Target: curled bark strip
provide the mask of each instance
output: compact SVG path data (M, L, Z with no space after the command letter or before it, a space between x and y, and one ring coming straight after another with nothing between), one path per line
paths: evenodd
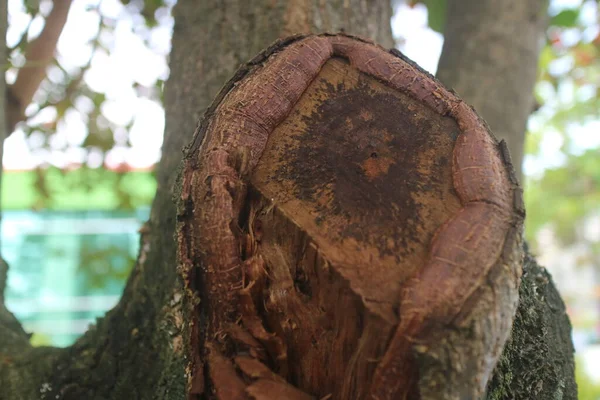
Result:
M252 379L267 379L272 380L278 382L285 383L285 380L281 376L276 374L270 369L266 365L252 357L239 356L235 358L235 364L239 367L243 374Z
M513 209L513 193L509 186L508 174L503 160L499 157L498 146L494 140L475 119L476 117L466 104L461 103L455 112L460 116L459 122L465 124L463 133L457 140L454 151L453 170L455 188L464 204L472 202L481 201L496 204L501 212L505 212L508 218Z
M410 371L405 371L411 365L409 348L415 343L427 340L430 335L441 327L448 326L463 311L468 299L478 290L503 250L505 237L509 228L510 220L504 213L498 211L496 205L478 202L470 202L458 214L441 228L434 238L429 262L413 277L407 282L403 290L400 307L401 320L386 354L379 365L370 398L377 399L394 399L402 392L402 387L408 385L404 377L411 377ZM487 248L486 252L480 251L482 247Z
M208 349L208 363L210 366L209 371L212 384L212 388L216 397L225 400L242 400L248 398L245 392L246 386L242 380L237 374L232 363L217 350L209 345Z
M502 251L506 234L510 221L495 209L495 205L478 202L474 202L466 205L455 217L442 227L434 238L429 262L412 278L406 284L402 298L400 311L403 321L420 320L419 326L413 329L425 330L428 319L441 324L449 324L461 310L466 300L478 287L471 282L481 282L497 260ZM418 335L418 330L408 330L407 335ZM487 252L480 252L482 246L489 247ZM446 295L450 290L455 295L450 298ZM435 291L428 290L427 286L435 286ZM408 325L408 322L402 322L400 326Z
M216 331L224 319L231 321L237 318L235 289L241 289L241 263L239 251L240 244L231 228L231 224L236 225L245 193L245 184L243 180L256 164L264 148L269 133L279 124L330 55L330 47L325 39L316 37L292 44L286 51L290 57L276 57L267 61L259 76L266 79L247 79L227 96L209 128L199 157L203 162L199 169L193 171L193 189L195 199L204 199L203 210L196 214L197 234L204 252L201 264L205 271L206 286L214 313L211 323Z
M240 70L208 111L187 154L183 170L179 224L179 256L187 286L201 293L200 315L192 330L192 347L206 359L210 381L204 384L218 398L228 398L217 370L234 383L232 389L258 399L323 397L385 399L429 397L438 372L454 376L434 398L479 397L506 339L517 300L520 232L523 214L520 191L505 153L472 109L416 65L365 40L349 36L328 34L282 40ZM196 377L202 366L197 357L190 367ZM448 346L447 357L435 356L443 346Z

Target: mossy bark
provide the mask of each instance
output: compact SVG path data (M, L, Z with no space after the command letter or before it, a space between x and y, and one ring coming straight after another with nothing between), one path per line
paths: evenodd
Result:
M552 281L551 277L546 270L538 265L531 254L526 254L519 294L520 299L511 334L488 387L487 400L509 400L550 399L577 400L577 388L574 376L574 350L571 338L571 327L564 304Z

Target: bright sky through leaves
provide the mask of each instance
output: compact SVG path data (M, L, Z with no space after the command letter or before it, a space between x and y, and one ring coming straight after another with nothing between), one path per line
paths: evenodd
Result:
M134 168L148 168L159 160L164 126L164 111L156 100L140 97L135 88L151 87L158 79L165 80L168 76L167 56L170 50L170 41L173 19L167 14L157 16L158 26L146 28L142 35L135 31L140 26L139 15L129 13L119 0L104 0L100 3L90 0L74 1L66 26L58 45L58 61L65 70L72 73L86 64L92 56L90 68L83 77L89 88L106 96L106 100L101 107L102 116L116 126L129 126L129 132L124 128L114 130L114 148L106 153L105 164L113 167L125 162ZM41 146L44 134L34 132L28 139L22 129L18 130L5 142L4 167L9 170L31 169L45 162L60 167L87 162L90 167L99 167L103 161L102 152L86 151L81 147L87 135L87 121L84 114L95 106L89 99L82 96L75 101L75 109L68 110L63 121L59 123L47 146ZM428 27L426 7L421 4L411 7L402 3L397 8L391 24L400 49L428 71L435 72L444 37ZM559 166L566 161L561 149L564 136L550 130L544 134L538 154L525 156L525 172L529 175L538 175L548 168ZM23 31L28 28L28 37L36 37L44 24L40 16L32 23L20 0L9 0L10 17L7 43L9 47L14 46L20 38ZM589 132L600 132L600 121L594 120L582 125L571 125L568 133L573 139L572 145L581 150L600 147L600 134L593 135ZM582 8L580 18L590 27L584 35L598 35L597 7L587 6ZM99 48L94 52L90 43L98 32L100 14L114 26L113 35L100 35L100 42L109 52ZM581 5L580 0L552 0L550 14ZM29 122L50 124L56 117L56 111L51 107L47 107ZM534 127L541 125L556 105L548 104L545 110L532 118L530 125ZM553 69L570 68L567 58L554 61ZM61 72L54 65L49 72L50 78L60 79ZM572 31L565 31L563 41L577 40ZM7 72L8 82L14 80L15 72L13 68ZM568 102L570 94L564 89L560 101ZM48 11L49 3L42 1L40 7ZM34 105L27 110L32 114L37 111Z
M100 5L100 14L114 25L114 35L100 36L101 43L110 53L98 48L93 54L90 42L97 36L100 19L97 9L98 1L76 0L73 4L64 30L58 43L57 58L61 66L72 74L91 60L91 66L84 76L85 83L94 91L105 94L106 99L101 108L102 115L117 126L132 123L128 136L125 130L115 130L115 147L106 154L107 166L115 166L126 161L132 168L148 168L159 160L164 126L164 112L159 102L146 98L140 98L134 87L151 87L159 79L165 80L168 76L167 56L170 50L170 41L173 19L167 14L159 18L159 24L144 34L148 38L147 46L142 38L132 27L140 22L117 0L103 0ZM44 162L60 167L87 162L90 167L99 167L102 162L101 154L95 155L93 151L86 158L86 152L81 147L87 135L87 122L83 114L72 109L67 112L63 123L58 124L55 135L51 136L49 149L38 148L43 135L35 132L28 138L20 128L6 140L3 164L7 170L31 169ZM10 48L16 44L24 30L29 26L29 37L35 37L41 29L43 20L29 25L31 19L19 0L9 0L9 29L7 33L7 44ZM29 122L38 123L52 122L56 117L56 111L51 107L47 107ZM75 102L75 109L89 112L94 105L88 98L80 97ZM14 80L15 70L8 70L7 77L9 82ZM49 72L50 80L53 72L60 75L57 67L53 66ZM35 105L28 108L29 115L37 111Z

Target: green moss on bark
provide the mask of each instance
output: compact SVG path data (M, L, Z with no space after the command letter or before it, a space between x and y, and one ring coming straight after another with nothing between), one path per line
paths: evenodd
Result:
M557 291L548 272L537 264L531 255L527 253L524 266L524 272L520 288L520 300L511 335L488 387L487 400L518 400L522 399L573 400L577 399L577 388L574 376L574 350L571 338L571 327L564 304Z

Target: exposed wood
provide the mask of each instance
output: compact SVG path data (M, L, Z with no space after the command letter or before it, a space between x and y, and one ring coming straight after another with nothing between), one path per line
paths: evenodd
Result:
M191 341L198 354L190 363L191 376L204 376L201 394L218 399L241 398L228 392L250 378L235 371L233 360L243 354L256 354L255 361L313 397L388 399L402 398L445 399L481 397L510 330L516 305L521 263L521 228L523 213L521 195L509 159L471 108L412 63L365 40L343 35L322 35L282 40L239 70L207 112L186 155L181 177L181 200L178 230L179 260L190 293L198 293L198 315L193 322ZM278 398L259 393L250 380L244 392L257 398ZM240 330L261 345L240 342Z

